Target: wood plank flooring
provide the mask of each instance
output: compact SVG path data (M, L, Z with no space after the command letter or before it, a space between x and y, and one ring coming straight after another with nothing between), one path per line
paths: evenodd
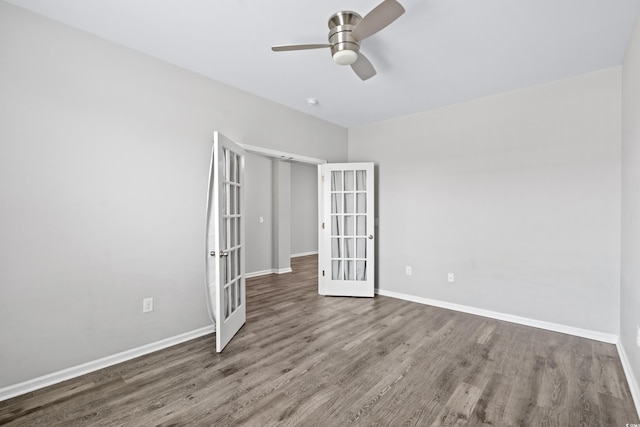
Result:
M379 296L373 299L317 296L317 262L314 256L293 259L293 274L265 276L247 280L247 323L222 354L215 354L215 338L210 335L0 403L0 424L23 426L148 426L203 425L292 426L465 426L623 426L627 423L640 423L614 345Z

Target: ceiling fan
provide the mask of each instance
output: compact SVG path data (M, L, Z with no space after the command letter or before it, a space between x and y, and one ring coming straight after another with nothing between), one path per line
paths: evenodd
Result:
M404 7L395 0L385 0L363 17L353 11L339 11L330 17L328 23L329 29L328 44L279 45L272 47L273 52L325 48L330 48L334 62L341 65L350 65L355 73L364 81L374 76L376 71L372 64L360 51L360 43L366 38L382 30L402 15L405 11Z

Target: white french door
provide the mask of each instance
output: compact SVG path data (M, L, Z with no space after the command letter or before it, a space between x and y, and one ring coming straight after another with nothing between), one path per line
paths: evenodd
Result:
M375 252L374 225L374 163L346 163L344 164L323 164L318 166L319 176L319 215L320 219L319 244L319 293L323 295L374 297L375 276L374 272Z
M207 209L207 294L216 326L216 351L220 353L246 321L246 308L244 236L244 149L219 133L215 131L214 136L209 186L209 199Z

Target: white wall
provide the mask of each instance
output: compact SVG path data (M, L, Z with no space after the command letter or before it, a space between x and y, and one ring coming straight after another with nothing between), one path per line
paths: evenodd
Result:
M640 337L640 20L636 24L626 56L623 63L622 86L622 250L621 285L620 339L629 362L627 368L632 370L632 387L635 391L636 406L640 412L640 342L636 342Z
M346 130L68 27L0 2L0 219L0 388L209 325L204 296L204 236L206 191L212 133L216 129L237 142L336 161L346 161ZM155 310L149 314L141 314L142 298L155 298Z
M318 198L317 167L316 165L294 162L291 166L291 239L291 250L292 254L305 254L311 252L317 252L318 248Z
M620 207L620 67L568 79L349 130L349 161L375 161L378 166L378 285L380 289L610 334L617 334L619 319ZM447 283L447 272L455 272L455 284ZM404 266L413 266L413 276L404 275Z

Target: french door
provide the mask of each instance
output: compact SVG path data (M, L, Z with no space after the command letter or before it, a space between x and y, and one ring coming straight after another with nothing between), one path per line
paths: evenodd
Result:
M319 234L319 293L323 295L374 297L375 276L374 201L374 163L346 163L344 164L322 164L318 166L319 176L319 215L321 224Z
M209 198L207 208L207 259L206 266L208 301L215 321L216 329L216 351L220 353L246 321L245 259L244 230L244 149L219 133L214 132L212 159L209 182Z

